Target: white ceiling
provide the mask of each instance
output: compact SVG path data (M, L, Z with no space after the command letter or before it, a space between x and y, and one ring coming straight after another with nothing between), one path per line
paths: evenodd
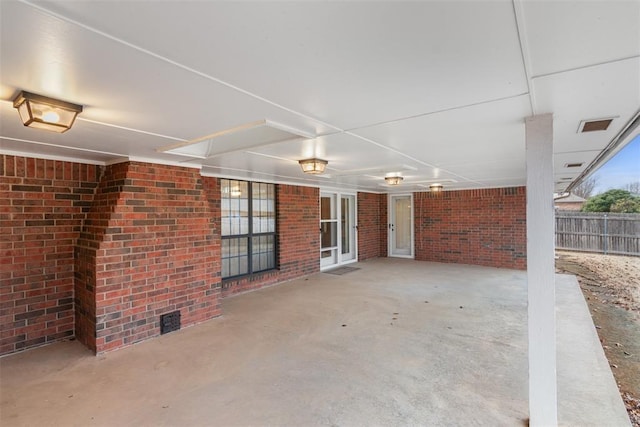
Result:
M640 106L640 1L537 1L531 0L411 2L151 2L71 1L31 2L1 0L0 5L0 152L105 164L130 159L202 167L203 174L376 192L424 190L432 182L443 182L447 190L525 185L524 117L553 112L556 191L561 191L575 180L636 115ZM86 106L73 128L62 135L23 127L11 101L21 89ZM316 156L330 161L325 175L304 176L296 160ZM607 132L576 133L581 120L616 117ZM224 140L209 139L206 148L167 152L158 150L215 134L225 135ZM398 188L384 185L385 173L399 173L406 178ZM274 125L235 134L226 131L257 123ZM627 133L611 156L640 131ZM184 156L185 152L212 155L206 159ZM564 164L583 162L583 167L568 169Z

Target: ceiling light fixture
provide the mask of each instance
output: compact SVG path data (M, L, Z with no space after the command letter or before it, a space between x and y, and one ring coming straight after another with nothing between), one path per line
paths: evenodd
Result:
M312 158L308 159L300 160L298 161L304 173L311 174L320 174L324 173L328 161L316 158Z
M438 183L434 183L429 186L430 191L433 192L442 192L443 190L443 185Z
M402 176L386 176L385 179L386 183L390 185L398 185L402 182L403 178Z
M73 124L78 113L83 112L83 106L66 102L24 91L21 91L14 100L13 105L18 111L24 126L56 132L62 133L70 129Z

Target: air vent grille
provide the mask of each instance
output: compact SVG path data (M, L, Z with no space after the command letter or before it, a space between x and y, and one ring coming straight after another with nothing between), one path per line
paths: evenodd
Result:
M161 335L170 332L179 330L181 326L181 315L180 311L175 311L160 316Z
M597 131L605 131L608 129L614 118L601 118L603 119L585 120L581 121L578 131L580 133L592 132Z

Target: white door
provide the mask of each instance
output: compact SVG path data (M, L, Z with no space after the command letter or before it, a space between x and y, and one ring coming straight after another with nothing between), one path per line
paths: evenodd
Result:
M347 195L338 193L322 192L320 199L320 238L321 246L320 250L321 264L321 269L327 268L337 265L356 261L357 257L356 208L356 199L355 195Z
M337 195L328 193L321 193L320 204L320 235L321 247L320 251L321 261L321 268L338 264L338 221L336 201Z
M389 251L389 256L400 257L413 257L413 218L412 195L389 195L389 220L388 229Z
M356 240L355 205L355 196L351 195L341 195L340 213L341 223L340 232L341 230L340 261L342 263L355 260L356 256Z

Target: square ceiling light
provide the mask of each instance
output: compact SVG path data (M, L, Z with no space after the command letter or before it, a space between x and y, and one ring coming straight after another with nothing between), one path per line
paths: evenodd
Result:
M17 109L24 126L61 133L65 132L71 128L78 114L83 111L83 106L24 91L21 91L14 100L13 106Z

